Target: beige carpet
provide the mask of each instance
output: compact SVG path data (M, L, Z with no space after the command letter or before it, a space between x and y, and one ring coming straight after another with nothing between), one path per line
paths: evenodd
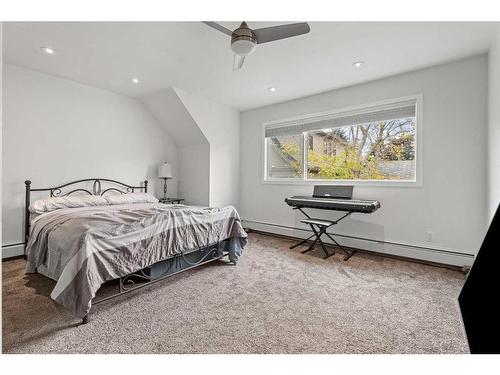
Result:
M48 297L54 283L40 275L24 275L24 260L3 262L3 352L22 353L464 353L468 352L457 303L457 298L465 277L457 271L366 254L358 254L344 263L339 254L326 260L321 259L319 249L307 255L300 254L300 249L289 250L290 241L251 233L249 243L237 267L219 262L184 273L95 307L89 324L81 325Z

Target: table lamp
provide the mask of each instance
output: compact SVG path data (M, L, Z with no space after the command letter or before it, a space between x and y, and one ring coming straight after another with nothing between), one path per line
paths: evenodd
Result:
M164 179L164 194L163 198L166 199L167 197L167 180L173 178L172 172L172 168L171 164L165 162L165 163L160 164L159 168L158 169L158 177Z

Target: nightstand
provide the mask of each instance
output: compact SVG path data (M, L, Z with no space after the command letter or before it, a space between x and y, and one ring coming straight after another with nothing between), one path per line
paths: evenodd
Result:
M169 204L180 204L180 203L185 200L182 198L160 198L159 201L160 203Z

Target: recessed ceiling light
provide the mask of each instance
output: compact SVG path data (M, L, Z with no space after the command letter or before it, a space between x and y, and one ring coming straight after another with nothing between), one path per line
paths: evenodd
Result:
M352 65L357 68L361 67L364 63L364 61L356 61L358 62L354 62Z
M274 87L269 87L269 91L271 92L275 92L276 90L276 88Z
M139 79L135 77L133 79L132 77L132 81L134 84L138 84L139 83Z
M41 46L43 47L40 47L40 50L46 54L48 55L52 55L55 54L56 51L53 48L45 46Z

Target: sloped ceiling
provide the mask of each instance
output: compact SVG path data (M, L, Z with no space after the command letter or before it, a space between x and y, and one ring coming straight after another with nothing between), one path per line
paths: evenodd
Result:
M182 147L206 144L208 144L208 141L176 93L173 88L167 88L145 96L141 100L146 107L150 110L153 115L162 125L178 147Z

